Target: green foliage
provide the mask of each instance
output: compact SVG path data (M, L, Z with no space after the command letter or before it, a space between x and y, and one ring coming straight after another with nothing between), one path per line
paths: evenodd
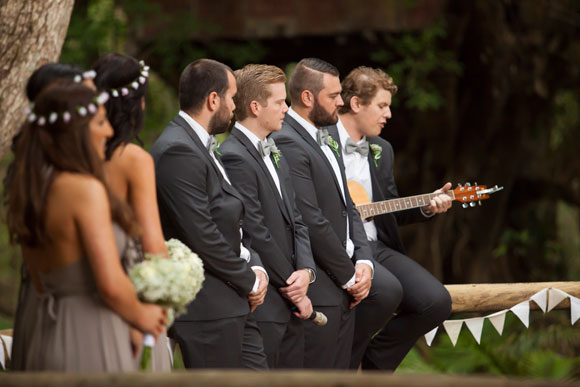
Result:
M567 379L577 377L580 366L580 359L578 355L580 347L580 333L575 327L570 327L569 311L554 311L545 315L540 312L533 312L530 316L530 329L526 329L515 315L507 313L503 336L499 336L489 321L485 321L480 345L479 346L467 328L463 327L456 346L453 347L448 336L440 330L436 337L432 347L427 347L422 337L397 370L397 373L434 373L465 374L482 373L523 377L531 377L555 379Z
M580 96L576 92L569 90L560 90L554 98L553 106L554 114L553 123L550 132L550 148L554 151L558 151L566 141L573 140L578 134L580 123Z
M387 37L386 45L389 49L381 49L371 54L371 60L386 65L388 74L392 76L399 89L406 108L422 111L437 110L443 106L445 102L444 98L438 88L443 85L437 85L432 80L435 74L446 74L461 75L463 66L457 61L454 52L442 49L439 41L447 36L446 22L442 19L422 31L414 33L407 33Z

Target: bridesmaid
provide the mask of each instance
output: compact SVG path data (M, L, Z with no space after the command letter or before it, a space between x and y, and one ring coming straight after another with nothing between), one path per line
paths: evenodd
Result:
M106 104L107 116L114 130L113 136L107 141L105 175L111 190L122 200L129 204L135 214L142 231L140 240L143 252L147 254L168 256L161 225L157 204L154 163L149 153L131 141L137 140L141 143L138 135L142 129L148 76L148 67L129 56L116 53L110 53L101 57L94 63L93 68L96 72L95 84L99 90L106 90L111 97ZM166 335L161 334L154 348L152 366L152 371L171 371L169 348Z
M24 370L24 360L26 357L32 327L35 320L36 303L37 297L36 291L30 282L30 277L24 261L21 270L21 280L13 333L14 343L19 345L12 345L11 369L15 371L20 371ZM51 82L60 78L75 80L88 86L95 89L93 81L94 75L94 71L85 72L79 67L67 64L57 63L48 63L35 70L29 79L26 88L26 96L31 103L44 87ZM13 149L19 137L18 135L13 138Z
M167 314L161 307L140 302L130 281L122 269L118 251L126 249L128 234L135 229L130 210L109 191L104 181L103 164L106 140L113 134L105 110L95 92L86 86L66 80L58 80L45 88L36 98L34 108L23 128L15 145L12 172L6 179L4 197L7 221L11 242L20 244L35 289L41 294L34 328L24 366L26 370L101 372L131 371L135 369L129 342L129 324L156 335L163 332ZM116 247L115 232L119 237L120 242ZM115 229L112 220L121 226Z

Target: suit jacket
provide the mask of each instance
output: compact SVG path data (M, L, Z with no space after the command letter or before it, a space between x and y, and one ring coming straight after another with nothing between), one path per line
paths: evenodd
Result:
M345 201L341 192L338 181L330 163L318 144L306 130L295 120L287 114L280 132L271 135L291 166L291 176L296 195L296 202L305 223L308 227L314 259L317 266L317 281L310 286L308 294L314 305L327 306L340 305L348 294L340 287L349 281L354 274L354 265L358 259L372 260L372 253L368 244L359 214L351 201L346 182L341 157L336 158L339 164L346 197ZM347 237L346 231L348 217L350 237L356 247L352 261L345 251Z
M368 143L379 145L382 149L382 155L375 165L372 151L369 151L368 158L370 172L372 185L373 202L399 198L399 196L393 173L394 167L394 152L390 143L379 136L375 137L367 138ZM377 237L386 245L406 255L405 249L400 237L398 226L413 223L430 219L423 216L419 208L386 214L374 217L375 225L377 229ZM327 128L330 135L340 143L340 139L336 125Z
M204 263L205 279L203 286L196 298L188 307L187 313L178 319L181 321L194 321L213 320L241 316L250 312L247 296L251 291L256 278L248 263L240 258L240 230L244 213L244 206L240 194L225 180L197 135L182 117L176 116L169 124L154 144L151 151L155 164L158 203L164 235L166 239L177 238L198 254Z
M287 322L291 316L290 305L277 289L287 286L286 279L296 270L304 268L315 268L307 229L296 206L294 189L291 184L288 166L283 156L278 161L277 173L279 178L282 198L259 152L249 139L238 129L234 127L231 134L220 147L221 159L234 186L243 197L246 210L243 223L244 235L251 235L251 246L259 255L270 277L269 289L264 304L258 307L254 313L257 321Z

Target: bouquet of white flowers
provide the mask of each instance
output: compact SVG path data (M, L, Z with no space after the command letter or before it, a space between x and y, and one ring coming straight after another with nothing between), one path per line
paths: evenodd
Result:
M173 322L174 318L185 312L187 305L193 301L201 288L204 280L203 264L200 258L185 245L177 239L170 239L166 244L169 254L169 260L163 257L147 255L145 260L135 265L130 271L130 278L134 285L139 298L144 302L157 304L169 309L168 318L168 328ZM154 338L150 335L146 334L144 338L144 345L141 363L141 369L148 369L150 365L151 349L154 343Z

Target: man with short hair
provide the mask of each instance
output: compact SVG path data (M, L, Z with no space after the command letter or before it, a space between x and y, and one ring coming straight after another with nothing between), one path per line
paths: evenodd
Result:
M338 70L327 62L312 57L299 61L289 80L291 107L284 119L282 130L271 135L289 162L298 207L308 228L314 258L317 268L317 281L310 286L308 294L314 307L328 316L328 326L318 327L308 323L305 327L305 368L348 368L353 344L354 320L351 310L368 296L376 307L375 321L379 327L384 325L400 300L396 291L391 291L384 275L390 274L379 265L373 265L371 251L368 245L360 217L350 198L343 169L341 151L336 142L321 127L337 123L338 107L342 105L340 80ZM371 292L371 283L375 289Z
M372 340L368 346L352 352L351 368L357 368L362 363L362 369L395 370L419 337L436 327L449 316L451 309L450 296L442 284L421 266L407 256L400 238L397 224L406 224L425 220L450 208L452 201L445 193L452 185L448 183L435 192L440 194L423 207L405 211L385 214L364 221L366 235L373 252L374 259L396 277L397 282L402 289L402 300L397 314ZM391 115L390 107L392 97L398 89L389 76L381 70L367 67L357 67L342 81L342 97L345 104L339 108L340 119L335 126L328 128L329 133L339 141L342 150L347 180L357 182L371 200L375 202L399 197L393 174L394 156L390 143L378 136ZM357 335L367 335L374 330L373 323L367 321L368 315L374 313L361 305L356 312Z
M294 191L290 181L289 168L284 156L268 136L273 132L280 131L287 108L286 102L285 73L276 66L252 64L234 72L237 83L238 92L234 98L236 105L235 117L237 121L230 135L219 148L221 158L234 186L243 197L246 210L243 225L244 233L251 236L251 246L259 254L270 277L269 289L264 303L253 312L261 331L269 368L303 368L304 338L302 319L311 317L312 305L306 294L310 283L315 279L315 269L307 229L296 206ZM293 305L296 311L292 312Z
M168 125L153 146L151 152L154 158L159 209L165 238L178 238L199 255L204 264L205 281L195 300L187 307L187 313L176 320L169 333L179 344L186 368L229 368L248 367L260 369L268 368L258 327L250 312L263 302L267 290L268 278L257 257L242 245L241 227L245 209L241 195L232 187L223 167L214 154L216 143L214 135L225 132L233 115L236 85L232 70L224 64L209 59L199 59L187 66L180 76L179 90L180 112Z

